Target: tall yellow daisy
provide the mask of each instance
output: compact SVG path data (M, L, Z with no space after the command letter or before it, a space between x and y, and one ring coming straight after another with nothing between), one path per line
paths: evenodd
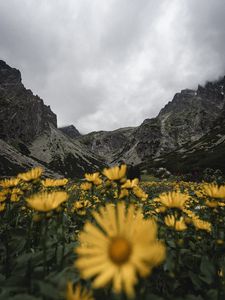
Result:
M0 182L0 186L2 186L4 188L9 188L17 186L20 182L20 179L18 178L12 178L8 179L5 179L1 181Z
M127 167L126 165L120 165L122 166L117 166L110 168L105 168L103 171L103 173L109 180L116 181L120 180L125 177L126 173Z
M136 210L132 204L126 211L125 203L119 203L117 206L110 204L100 208L100 212L94 212L93 215L98 225L96 226L87 221L82 232L79 237L80 245L76 250L79 256L74 265L80 270L82 277L86 279L94 277L93 288L100 288L112 282L114 293L120 293L123 289L129 297L134 297L134 286L137 282L137 275L144 277L151 273L152 268L160 264L165 258L165 247L162 242L157 240L157 226L153 219L144 220L143 215L141 210Z
M202 189L203 193L210 197L215 198L225 198L225 186L219 186L216 184L205 184Z
M68 179L67 178L59 179L54 179L46 178L46 179L41 181L43 186L46 187L58 187L66 185L68 183Z
M43 171L44 170L40 167L36 167L25 173L22 173L18 174L18 178L19 178L25 181L29 181L37 179L42 175Z
M186 202L190 199L190 195L175 191L171 191L173 192L164 193L160 194L159 197L154 199L155 202L159 202L162 205L167 208L173 208L184 209L185 207Z

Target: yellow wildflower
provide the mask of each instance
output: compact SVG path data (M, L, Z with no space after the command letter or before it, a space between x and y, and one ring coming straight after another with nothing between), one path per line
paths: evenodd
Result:
M165 258L165 248L163 244L157 240L157 226L154 220L144 220L143 215L141 210L136 210L132 204L126 211L125 203L120 203L116 206L110 204L100 208L100 213L94 212L93 215L99 226L96 226L87 221L84 227L84 231L79 234L80 246L76 250L79 256L75 264L80 271L83 278L88 278L95 277L92 285L96 288L100 288L112 281L114 293L119 293L124 289L128 296L134 297L134 286L137 282L137 272L140 276L145 277L151 273L152 268L160 264Z
M68 194L65 192L58 191L56 192L50 192L52 193L43 192L35 195L31 197L26 200L29 207L30 207L38 211L47 212L48 212L57 208L64 202L68 199Z
M6 206L5 203L0 203L0 212L4 211Z
M81 184L80 187L82 190L86 191L91 189L92 188L92 184L89 182L85 182Z
M129 195L129 194L128 190L123 188L124 189L121 189L119 197L119 199L121 199L125 197L128 197Z
M203 190L204 194L205 194L210 197L215 198L225 198L225 186L219 186L216 184L206 184L203 186Z
M148 198L148 194L143 191L140 187L137 186L133 188L133 191L134 195L144 201Z
M181 210L185 208L185 204L189 199L190 198L188 194L184 194L177 191L171 191L173 192L164 193L160 194L159 197L154 199L155 202L159 202L164 206L168 208L176 208L181 209Z
M196 217L197 218L192 219L192 221L196 229L204 230L210 232L211 232L211 224L208 222L200 219Z
M169 227L171 227L178 231L183 231L187 229L187 226L186 225L183 217L179 217L181 218L177 220L174 216L175 215L167 215L164 220L165 224Z
M138 186L139 181L140 180L136 178L132 180L129 180L129 179L120 187L122 188L129 189L133 189L133 188Z
M121 167L117 166L110 168L107 169L106 167L103 171L103 173L109 180L116 181L120 180L124 178L126 174L127 167L128 166L124 165L119 166Z
M91 291L88 291L86 288L82 288L80 284L78 284L75 288L74 290L73 285L71 281L70 280L67 284L66 299L67 300L94 300L93 296Z
M17 186L19 184L20 180L19 178L12 178L8 179L5 179L1 181L0 182L0 186L2 186L4 188L9 188Z
M2 202L6 200L6 196L8 194L3 191L0 191L0 202Z
M27 182L30 181L38 179L42 174L43 173L43 169L40 167L36 167L25 173L22 173L18 174L18 178L19 178Z
M94 182L99 179L99 172L95 172L97 173L90 174L86 173L85 176L86 180L90 182Z
M64 178L65 179L52 179L48 178L46 179L41 181L43 186L46 187L58 187L66 185L68 183L68 179Z

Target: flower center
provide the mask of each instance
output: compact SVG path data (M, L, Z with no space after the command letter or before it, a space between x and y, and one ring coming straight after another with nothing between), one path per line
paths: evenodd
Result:
M120 265L128 261L129 258L132 251L132 249L130 244L125 238L119 237L117 237L112 239L110 244L109 247L109 256L114 263Z

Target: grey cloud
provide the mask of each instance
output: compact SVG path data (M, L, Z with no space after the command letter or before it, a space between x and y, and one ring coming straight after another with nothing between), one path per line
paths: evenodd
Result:
M21 70L25 86L44 99L46 104L50 104L53 111L57 113L59 125L67 125L72 123L83 132L94 130L109 130L124 126L135 126L139 124L146 118L156 116L161 108L172 98L174 94L184 88L196 88L198 83L203 83L207 80L213 80L225 74L225 4L224 0L213 1L209 0L131 0L66 0L43 1L29 0L8 0L0 2L0 34L1 38L0 57L9 64Z

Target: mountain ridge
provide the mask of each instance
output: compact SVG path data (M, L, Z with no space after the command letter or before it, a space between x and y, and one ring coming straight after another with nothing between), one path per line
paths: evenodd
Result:
M21 168L27 168L37 163L41 164L51 172L71 177L82 177L85 172L92 172L105 166L121 163L140 165L143 169L149 165L168 167L171 171L175 171L184 165L184 152L188 161L192 160L192 152L201 153L201 148L205 156L213 156L207 149L214 147L216 152L219 137L223 139L223 130L221 126L225 119L225 76L213 82L208 82L203 86L199 85L197 89L185 89L174 95L173 99L164 106L156 117L145 119L139 126L119 128L112 131L97 131L86 134L81 134L74 125L65 126L59 129L57 125L57 117L51 110L50 106L46 106L40 97L34 96L32 92L23 85L20 71L9 66L0 59L0 149L5 146L9 151L0 151L0 170L4 176L8 172L14 173L12 164L10 160L10 152L14 151L18 161L14 162L17 170L21 163ZM177 168L171 166L172 158ZM24 160L27 156L27 166ZM7 172L3 170L6 164ZM218 139L213 138L218 135Z

